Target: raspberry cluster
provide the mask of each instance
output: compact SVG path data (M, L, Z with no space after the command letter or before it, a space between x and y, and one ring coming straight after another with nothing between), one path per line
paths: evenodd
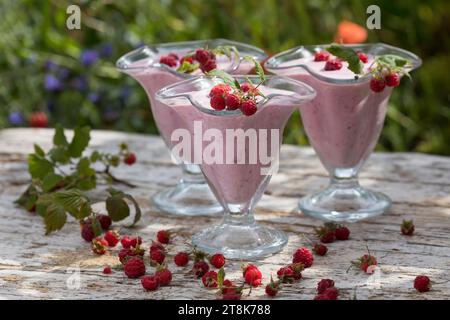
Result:
M261 96L261 92L252 84L248 82L245 82L234 88L227 84L219 84L214 86L209 93L211 107L216 110L235 110L239 109L245 116L250 116L256 113L257 109L257 97Z
M204 49L198 49L191 54L186 55L181 57L174 53L170 53L166 55L160 57L159 63L166 65L172 68L178 67L177 71L187 73L191 73L199 68L204 73L206 73L217 68L216 58L216 54L212 50Z

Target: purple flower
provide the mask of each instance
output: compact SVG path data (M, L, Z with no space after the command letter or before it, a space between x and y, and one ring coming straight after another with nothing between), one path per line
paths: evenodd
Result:
M61 83L59 79L53 75L51 74L47 74L45 77L44 86L45 90L50 91L57 91L61 89Z
M8 120L11 125L21 125L25 123L25 120L23 114L20 112L11 112L8 117Z
M111 56L112 55L113 47L111 43L108 43L104 45L100 48L100 56L104 58L107 58Z
M72 81L72 87L77 90L81 91L85 91L88 87L88 82L85 76L76 76Z
M100 99L100 95L96 92L92 92L90 93L89 93L88 97L89 101L91 101L93 103L97 103L99 100Z
M57 64L54 62L50 60L46 60L44 64L44 67L46 71L56 71L58 68L58 64Z
M98 59L98 52L95 50L89 49L83 51L80 58L81 62L84 66L89 66L96 62Z

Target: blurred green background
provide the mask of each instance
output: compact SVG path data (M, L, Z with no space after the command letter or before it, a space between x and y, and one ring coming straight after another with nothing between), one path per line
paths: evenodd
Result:
M135 81L115 71L114 64L118 57L142 44L223 37L256 45L273 54L300 44L332 43L339 21L349 20L364 26L367 18L366 9L369 4L380 5L382 29L368 32L368 42L380 41L407 49L419 55L424 61L423 66L412 74L413 81L406 80L395 90L391 99L387 121L377 148L389 151L414 151L450 155L450 76L450 1L360 1L322 1L318 0L298 1L252 0L243 1L221 0L150 1L146 0L111 1L12 1L0 0L0 107L0 127L28 126L28 119L33 112L42 111L48 115L51 125L59 122L68 128L78 124L88 124L93 127L138 132L156 133L145 92ZM286 142L296 144L307 144L298 113L291 118L286 133ZM66 9L69 4L78 4L83 12L81 30L69 31L66 27Z

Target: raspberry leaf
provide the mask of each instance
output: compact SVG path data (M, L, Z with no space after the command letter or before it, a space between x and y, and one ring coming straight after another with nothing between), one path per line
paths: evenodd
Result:
M59 175L52 172L45 176L42 182L42 188L44 192L46 192L50 191L58 185L64 178L60 175Z
M46 175L50 173L54 173L54 168L52 163L43 157L37 154L30 154L28 157L28 164L29 172L32 178L42 180Z
M55 133L53 139L53 144L56 146L67 146L68 144L67 138L66 138L63 127L59 124L58 123L55 127Z
M363 70L363 64L356 52L356 51L351 48L336 44L331 44L326 50L335 56L344 61L348 62L348 67L350 70L356 74L361 74Z
M192 63L192 64L187 61L185 61L178 67L177 72L184 73L191 73L196 70L199 69L200 65L197 63Z
M54 231L60 230L64 225L66 223L67 217L65 210L62 207L55 204L49 204L51 205L47 206L46 212L44 218L46 232L44 233L47 235Z
M90 140L90 128L86 126L87 127L78 127L74 129L74 136L68 148L69 155L73 158L77 158L81 156L86 147L87 147Z
M235 46L228 46L224 45L226 46L219 46L213 49L212 52L215 54L220 55L224 55L231 59L233 54L238 58L239 56L239 52Z
M109 188L108 191L109 192L111 196L107 199L107 207L108 213L111 217L112 220L115 221L113 216L111 216L111 212L108 209L108 199L110 199L114 198L122 200L125 204L126 206L126 210L124 206L118 214L122 214L124 215L126 211L127 212L126 216L119 220L121 220L129 216L129 208L128 204L122 199L126 199L133 203L135 210L135 215L133 221L128 227L132 227L133 226L140 220L141 216L141 210L139 205L132 195L123 192L115 189L113 188ZM110 205L112 205L114 201L120 202L117 200L110 200Z
M263 84L267 79L264 70L261 65L257 60L250 56L246 56L245 55L244 60L248 61L253 62L255 70L255 73L259 76L261 84Z
M233 87L236 87L235 80L231 75L226 72L222 70L216 69L210 71L205 75L212 77L217 77L221 79L225 83Z
M119 221L124 219L128 217L130 213L130 209L128 205L123 199L123 198L118 195L113 195L115 196L111 196L106 199L106 208L108 212L108 214L114 222L115 221Z
M225 277L225 271L223 267L222 266L218 272L217 279L218 288L221 289L222 289L223 284Z

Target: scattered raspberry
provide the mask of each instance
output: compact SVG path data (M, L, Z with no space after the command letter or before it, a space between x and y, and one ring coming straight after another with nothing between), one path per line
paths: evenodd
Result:
M180 252L176 254L174 258L174 263L178 266L182 267L187 265L189 261L189 255L185 252Z
M226 260L223 254L217 253L213 255L210 260L211 265L215 266L214 267L219 269L225 265Z
M413 235L414 231L415 231L415 227L413 221L414 220L403 220L401 227L401 233L404 235L410 236Z
M210 288L216 288L218 285L217 279L218 275L217 272L213 271L207 271L202 277L202 282L205 287Z
M320 295L316 295L314 298L314 300L332 300L331 298L324 294L318 294Z
M314 253L318 255L319 256L325 256L328 250L328 248L324 245L320 243L316 243L315 245L314 243L313 249Z
M119 259L122 264L125 264L130 258L135 257L143 257L145 253L145 251L139 247L133 248L129 247L131 248L122 248L118 254Z
M338 296L339 293L337 288L333 287L330 287L324 290L323 295L327 296L329 300L337 300Z
M428 292L431 288L431 281L428 276L422 275L420 275L416 277L414 281L414 288L419 292Z
M159 283L161 286L165 286L169 285L172 279L172 274L170 270L165 267L161 266L160 266L155 273L155 277L157 278Z
M177 59L174 57L170 55L166 55L168 56L164 56L160 57L159 63L164 64L170 67L176 67L177 65Z
M242 296L242 292L240 291L234 291L236 292L232 292L225 294L223 294L222 299L225 300L240 300Z
M161 264L164 262L165 258L165 254L163 251L159 250L155 250L150 252L150 262L152 265Z
M352 263L366 273L372 274L375 270L375 268L378 264L376 258L369 253L364 255L356 261Z
M330 279L323 279L319 281L317 285L317 290L318 294L322 294L324 293L326 289L333 287L334 287L334 281Z
M332 225L325 224L325 225L317 229L316 227L315 231L316 233L322 243L331 243L335 241L335 235L334 228L330 227Z
M150 250L150 253L156 250L162 251L165 252L165 248L161 243L154 241L152 241L152 243L149 250Z
M161 230L157 232L157 239L160 243L164 244L168 244L170 241L170 235L169 231L165 230Z
M98 237L93 240L92 239L92 243L91 247L93 252L99 255L102 255L106 253L106 250L108 246L108 242L103 238L102 237Z
M223 282L222 289L222 294L233 293L236 291L236 286L231 280L227 279L226 278Z
M121 239L121 243L124 249L125 248L136 247L141 244L142 244L142 240L141 237L131 237L127 235L126 235Z
M294 263L290 265L290 267L294 272L294 279L296 280L300 280L302 277L302 273L301 273L305 268L303 264L304 263Z
M210 97L216 96L220 96L224 97L232 90L230 86L226 84L217 84L219 85L215 85L211 90L209 94Z
M330 54L326 51L319 51L321 52L316 52L314 56L314 61L318 62L321 61L326 61L330 58Z
M111 247L115 247L119 241L120 240L120 236L118 232L115 230L108 230L105 234L104 239L108 242L108 246Z
M294 276L295 276L294 271L291 267L292 266L281 267L277 272L277 276L279 280L283 283L293 283L295 279Z
M338 240L347 240L349 239L350 231L347 227L340 225L338 226L337 226L334 232L335 232L335 238Z
M216 110L221 110L225 109L226 105L225 97L224 99L221 95L217 95L212 97L211 96L210 103L211 107Z
M271 280L270 283L266 285L265 290L266 295L271 296L269 297L274 297L277 295L280 288L280 282L278 281L275 282L271 276Z
M226 103L226 106L228 110L237 110L241 105L241 98L236 94L228 94L225 99Z
M159 282L157 277L155 276L145 276L141 278L141 283L143 287L146 291L153 291L157 290L159 286Z
M104 266L103 273L104 274L111 274L112 272L112 271L111 267L107 266L105 268Z
M202 49L197 49L195 53L195 59L201 64L205 64L211 58L210 53L208 50Z
M250 264L249 264L243 267L243 275L246 283L251 286L254 287L261 285L262 281L262 275L261 271L257 268L257 266Z
M130 278L138 278L144 275L146 270L145 265L142 259L137 257L133 257L128 260L124 266L124 271L126 275Z
M192 271L198 278L202 277L205 273L209 271L209 265L204 261L199 261L195 263L194 263Z
M372 78L370 81L370 86L371 90L377 93L381 92L384 90L385 86L386 85L384 80L375 78Z
M88 242L92 242L92 241L95 237L96 236L92 226L91 222L83 222L81 225L81 236L84 240Z
M304 247L303 247L296 250L293 255L293 263L302 263L306 269L312 266L314 259L313 255L310 250Z
M256 113L257 111L257 105L255 101L251 100L247 100L243 101L240 107L241 112L245 115L248 116L250 116Z
M341 69L343 65L342 66L342 62L338 59L331 59L326 62L324 69L326 71L332 71Z
M391 73L387 75L386 75L384 79L386 85L390 87L396 87L400 85L400 77L398 73Z
M200 67L200 68L202 71L202 72L206 73L217 68L217 67L215 59L209 59L205 64L201 64Z
M132 165L136 162L137 158L135 154L131 152L127 154L124 159L124 163L131 166Z
M103 214L98 214L96 217L100 224L102 229L105 230L109 230L110 227L112 223L112 219L107 215Z
M48 126L48 119L47 115L43 112L33 112L30 117L29 122L30 127L37 128L44 128Z
M358 51L357 54L359 58L363 63L367 63L368 61L368 56L364 53L360 51Z

